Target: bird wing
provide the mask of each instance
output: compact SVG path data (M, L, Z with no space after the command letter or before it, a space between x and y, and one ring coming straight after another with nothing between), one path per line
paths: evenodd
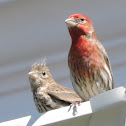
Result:
M108 67L109 68L112 79L112 90L114 87L114 82L113 78L112 71L110 64L109 59L107 55L107 53L104 57L105 60Z
M82 100L74 91L60 85L57 85L52 87L48 90L48 94L56 98L57 99L71 103L78 101L82 101Z
M103 55L104 53L103 57L104 55L104 59L109 70L111 75L112 84L111 88L113 89L114 87L114 83L112 71L109 59L107 54L102 44L98 41L98 44L101 46L98 46L100 51L100 53L101 51Z

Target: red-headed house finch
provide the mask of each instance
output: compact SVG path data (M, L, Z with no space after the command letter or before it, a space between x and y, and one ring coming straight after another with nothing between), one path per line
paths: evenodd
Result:
M31 85L31 89L33 93L33 97L36 107L39 113L40 112L45 112L50 110L55 109L66 106L70 105L75 102L79 101L81 102L82 100L74 91L60 85L56 83L52 76L51 75L48 68L45 64L46 63L39 64L37 63L33 65L32 66L28 74L29 76L29 80Z
M94 96L105 91L113 89L114 85L111 67L110 64L107 53L106 52L103 46L98 40L96 36L94 28L92 23L90 20L90 19L83 15L79 14L73 14L66 19L65 22L67 24L68 28L72 41L71 47L69 52L68 61L68 65L70 70L70 74L73 86L75 90L83 100L87 101L88 100L93 96Z

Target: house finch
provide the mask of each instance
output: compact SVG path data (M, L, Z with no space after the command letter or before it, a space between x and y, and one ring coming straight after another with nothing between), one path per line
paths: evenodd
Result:
M93 25L89 18L83 15L79 14L73 14L66 19L65 22L67 24L68 28L72 41L72 42L68 57L68 65L70 70L70 74L73 86L75 90L83 100L87 101L88 100L93 96L94 96L105 91L113 89L114 84L113 79L111 68L107 53L106 52L103 46L98 40L96 36L95 31L93 27Z
M39 113L40 112L45 112L50 110L55 109L62 107L67 106L77 101L82 101L82 100L74 91L60 85L56 83L50 73L48 68L44 63L40 64L37 64L37 63L33 65L32 66L29 73L28 72L29 78L29 80L31 85L31 89L33 93L33 97L36 107Z

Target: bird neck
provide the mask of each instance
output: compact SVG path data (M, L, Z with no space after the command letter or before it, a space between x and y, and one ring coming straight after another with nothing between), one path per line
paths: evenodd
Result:
M94 53L98 48L96 42L97 44L97 40L95 36L90 36L82 35L78 36L80 35L76 36L75 34L76 37L72 38L72 43L70 51L70 55L74 53L74 55L82 57L83 56L88 57L92 55L93 53L94 55Z
M79 40L79 42L84 41L92 41L97 40L97 38L94 30L92 33L85 33L81 31L79 31L79 30L75 28L76 29L69 29L69 32L72 40L72 44L75 45Z

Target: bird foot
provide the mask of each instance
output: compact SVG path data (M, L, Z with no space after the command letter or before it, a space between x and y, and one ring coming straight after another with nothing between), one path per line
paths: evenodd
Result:
M77 112L77 105L80 106L81 101L77 101L73 103L72 103L69 108L68 111L69 112L73 106L73 111L75 116Z

